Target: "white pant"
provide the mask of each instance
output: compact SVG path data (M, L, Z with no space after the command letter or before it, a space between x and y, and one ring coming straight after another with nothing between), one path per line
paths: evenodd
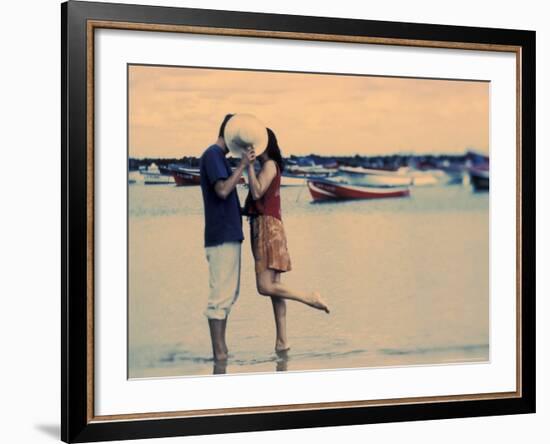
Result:
M241 252L241 242L228 242L216 246L206 247L206 256L209 266L209 294L207 307L205 312L206 318L219 320L226 319L239 294L240 284Z

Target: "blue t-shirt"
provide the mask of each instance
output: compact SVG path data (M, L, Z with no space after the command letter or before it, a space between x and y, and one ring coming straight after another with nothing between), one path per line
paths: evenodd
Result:
M220 198L215 191L215 185L218 180L225 180L232 174L232 170L223 150L219 145L213 145L205 150L200 160L200 168L201 184L204 206L205 224L204 239L205 247L213 246L228 242L239 242L243 240L242 222L239 199L236 190L232 191L225 200Z

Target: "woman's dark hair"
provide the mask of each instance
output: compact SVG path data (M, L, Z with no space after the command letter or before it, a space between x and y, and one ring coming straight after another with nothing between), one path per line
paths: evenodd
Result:
M224 136L225 128L228 122L234 115L235 114L227 114L224 118L220 126L219 131L218 137L220 137L224 138Z
M284 168L284 163L281 151L278 144L277 139L273 131L269 128L267 128L268 138L268 142L266 152L269 158L275 161L279 167L279 170L282 172Z

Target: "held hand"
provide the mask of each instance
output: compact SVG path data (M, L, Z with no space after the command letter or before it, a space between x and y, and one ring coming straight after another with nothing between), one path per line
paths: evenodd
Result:
M249 162L247 156L243 153L242 157L241 155L240 165L238 165L244 168L245 168L249 166Z
M242 153L241 157L240 164L242 167L248 167L250 163L249 156L248 158L248 154L249 148L247 151Z
M245 167L249 166L254 163L256 156L255 157L255 152L252 148L248 148L246 152L242 154L241 160L241 164L244 168Z
M251 165L255 162L256 158L255 150L252 148L250 148L247 152L247 156L249 160L249 164Z

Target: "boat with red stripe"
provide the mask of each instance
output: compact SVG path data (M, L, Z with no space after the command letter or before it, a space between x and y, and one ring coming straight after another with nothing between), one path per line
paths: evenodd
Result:
M173 167L172 172L174 178L177 186L191 186L200 185L200 170L197 168L188 168L180 166L176 166L178 167Z
M324 179L315 179L313 180L308 180L307 184L311 195L314 201L340 200L363 199L373 199L399 197L405 197L410 195L410 187L382 187L362 186L352 185L347 183L334 180Z

